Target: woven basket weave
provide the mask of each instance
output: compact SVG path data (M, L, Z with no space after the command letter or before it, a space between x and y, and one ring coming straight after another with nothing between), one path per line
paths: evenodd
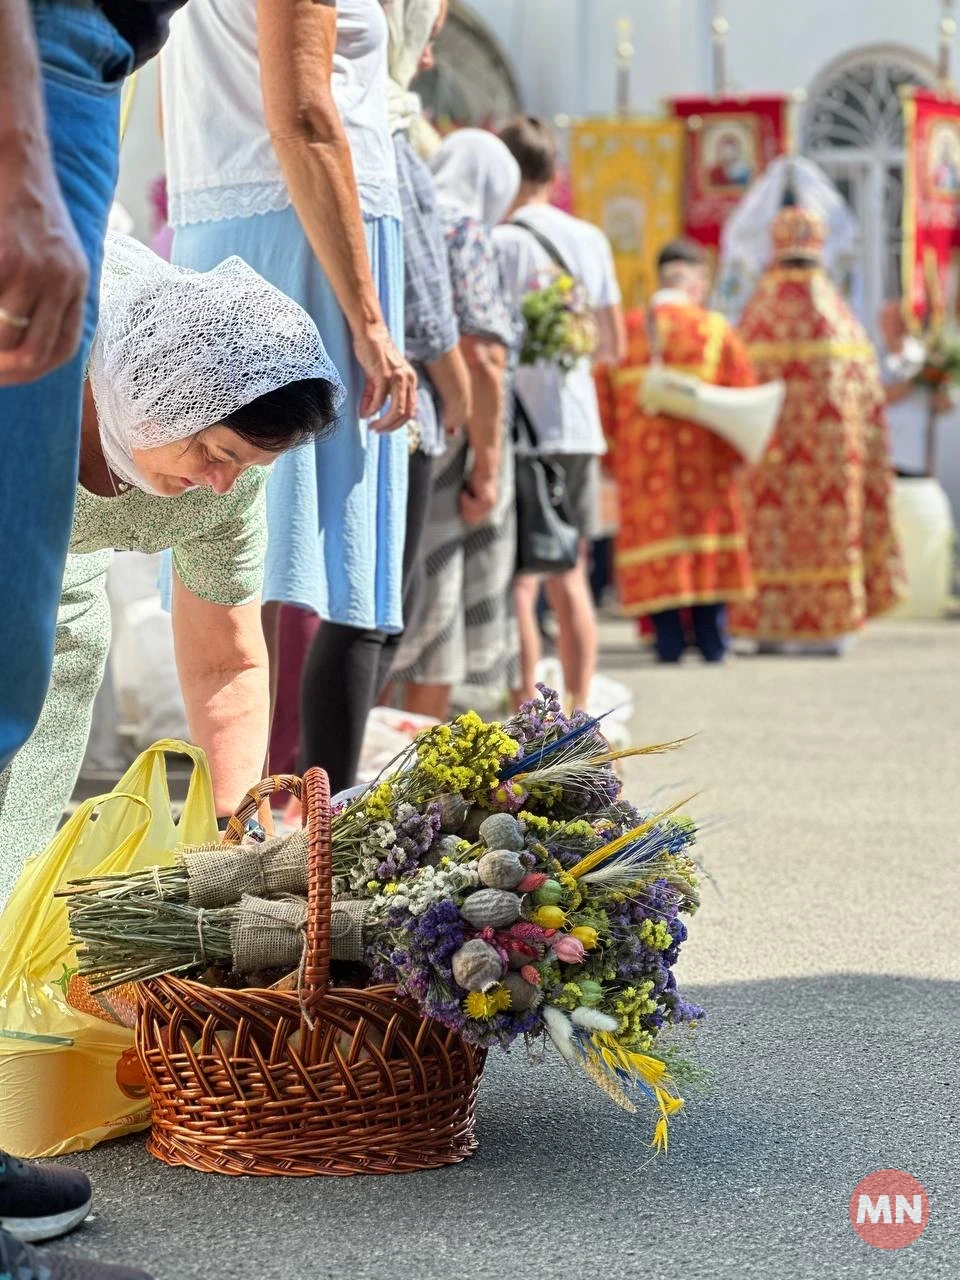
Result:
M321 770L310 770L303 782L304 814L309 833L309 907L305 962L300 991L218 989L169 977L141 984L137 1046L149 1087L152 1115L151 1153L167 1163L223 1174L308 1176L407 1172L460 1162L475 1150L474 1121L476 1100L485 1054L434 1022L423 1019L414 1005L387 986L356 989L329 987L331 886L329 783ZM235 840L262 799L274 790L300 790L299 779L270 778L250 793L225 838Z

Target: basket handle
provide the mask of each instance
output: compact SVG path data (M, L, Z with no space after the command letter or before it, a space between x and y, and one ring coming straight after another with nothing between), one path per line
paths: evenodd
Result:
M290 793L299 799L301 795L301 779L295 775L273 775L264 779L249 790L228 823L221 840L222 845L236 845L241 843L246 834L246 821L257 815L263 800L275 793Z
M308 1009L311 999L325 992L328 986L331 952L332 871L332 829L329 778L324 770L314 767L305 774L302 785L303 819L308 831L308 903L305 957L301 986L301 1004Z
M302 779L294 775L275 775L264 779L250 790L229 822L222 839L222 844L239 844L244 837L246 820L257 813L263 800L275 792L288 792L302 799L303 823L308 832L308 910L304 966L300 981L301 999L304 1006L328 987L331 952L332 869L332 837L329 780L323 769L311 768Z

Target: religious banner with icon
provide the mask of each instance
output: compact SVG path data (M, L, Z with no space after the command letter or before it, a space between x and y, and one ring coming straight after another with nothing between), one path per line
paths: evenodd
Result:
M791 120L793 99L787 95L767 95L756 97L682 97L671 99L668 104L675 117L683 121L686 129L686 173L684 207L684 232L715 253L719 248L724 223L754 180L761 175L771 161L792 149Z
M611 242L626 308L640 307L656 288L656 260L662 246L681 232L681 214L684 128L681 122L673 119L637 118L620 120L587 120L573 124L570 143L570 178L574 214L600 227Z
M955 285L951 281L951 264L960 246L960 100L941 97L929 90L902 90L905 122L905 168L903 226L903 294L907 312L925 325L937 326L945 317Z

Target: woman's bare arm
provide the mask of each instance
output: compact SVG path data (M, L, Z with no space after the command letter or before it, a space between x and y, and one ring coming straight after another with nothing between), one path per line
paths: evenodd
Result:
M178 670L192 741L205 751L211 768L217 814L222 817L232 813L249 788L261 778L267 753L270 718L270 695L266 645L263 633L259 600L236 606L218 605L198 598L173 574L172 621Z
M258 38L262 88L268 129L295 208L312 247L327 276L350 327L357 357L368 379L360 411L365 418L373 414L390 398L390 411L375 425L382 430L394 429L414 416L416 389L414 372L393 343L384 320L370 268L351 153L331 90L331 77L336 40L336 5L334 0L258 0Z
M467 433L473 457L472 468L461 496L460 507L462 517L467 524L481 524L495 507L498 495L502 439L504 380L508 350L498 341L464 334L461 338L461 347L470 374L471 390L471 410L467 425Z

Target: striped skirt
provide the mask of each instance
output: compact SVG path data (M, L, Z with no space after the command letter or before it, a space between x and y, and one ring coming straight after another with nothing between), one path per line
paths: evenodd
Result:
M460 517L458 502L468 467L468 446L464 441L434 461L430 508L421 546L426 581L418 609L407 622L392 679L397 683L452 685L469 684L501 689L509 686L516 670L517 642L512 593L516 548L514 461L509 443L504 446L499 500L487 523L467 527Z

